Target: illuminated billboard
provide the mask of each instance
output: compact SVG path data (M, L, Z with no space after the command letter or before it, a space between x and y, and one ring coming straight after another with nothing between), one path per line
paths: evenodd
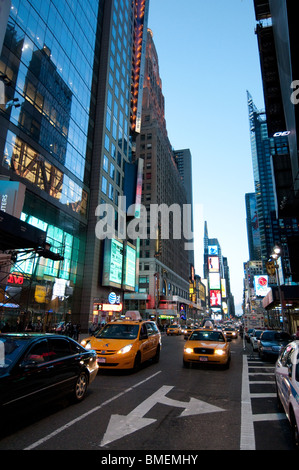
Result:
M135 290L136 278L136 248L132 245L128 243L127 244L125 250L124 274L124 287L126 290L130 290L134 291Z
M122 284L123 255L123 242L119 240L115 239L105 239L104 248L103 274L102 279L102 286L112 286L121 288Z
M219 258L215 256L209 256L208 259L208 266L209 272L219 272Z
M209 246L208 247L208 253L209 257L211 254L211 256L216 255L217 257L218 253L218 246L216 245L211 245Z
M226 298L227 296L226 283L226 279L221 279L221 290L222 298Z
M255 277L254 275L254 280L255 292L256 296L259 296L264 297L268 294L271 289L268 285L268 275L256 275Z
M221 307L221 291L219 290L210 290L210 307Z
M220 274L218 273L209 273L209 289L212 290L220 290L221 287L220 282Z

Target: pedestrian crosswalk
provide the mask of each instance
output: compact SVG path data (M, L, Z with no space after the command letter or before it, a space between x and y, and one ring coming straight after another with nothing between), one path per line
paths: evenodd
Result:
M285 413L279 413L278 409L275 378L275 363L267 363L262 361L259 357L257 353L250 352L249 354L243 354L242 390L241 431L240 450L256 450L257 446L257 426L261 423L270 423L287 420Z

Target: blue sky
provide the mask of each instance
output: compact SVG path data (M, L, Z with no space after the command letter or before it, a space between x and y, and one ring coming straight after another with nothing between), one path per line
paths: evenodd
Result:
M221 246L223 255L227 257L230 270L231 289L234 296L237 313L241 313L243 289L243 264L249 258L246 226L245 193L254 191L246 89L250 92L257 107L264 108L264 102L257 41L255 33L255 18L253 0L150 0L149 27L152 31L159 59L159 67L165 101L165 115L169 139L174 149L190 148L193 164L193 196L195 224L195 266L197 274L203 275L203 226L206 219L210 238L217 238Z

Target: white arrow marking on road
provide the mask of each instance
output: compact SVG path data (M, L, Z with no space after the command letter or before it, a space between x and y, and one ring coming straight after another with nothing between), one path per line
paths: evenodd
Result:
M222 409L191 397L190 402L182 402L166 397L166 394L174 387L170 386L163 386L156 392L139 405L130 413L126 416L120 415L112 415L109 422L108 426L101 443L101 447L147 426L158 420L144 417L151 408L158 403L174 407L184 408L183 412L180 415L180 417L224 411L226 411Z

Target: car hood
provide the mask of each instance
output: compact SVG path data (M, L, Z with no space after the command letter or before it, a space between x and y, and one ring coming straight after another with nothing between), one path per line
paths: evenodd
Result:
M99 350L118 350L129 344L135 343L136 339L137 338L125 339L119 339L99 338L92 337L87 339L90 343L92 348L98 351Z
M229 344L225 342L209 341L187 341L185 347L186 348L201 348L220 349L224 348Z

